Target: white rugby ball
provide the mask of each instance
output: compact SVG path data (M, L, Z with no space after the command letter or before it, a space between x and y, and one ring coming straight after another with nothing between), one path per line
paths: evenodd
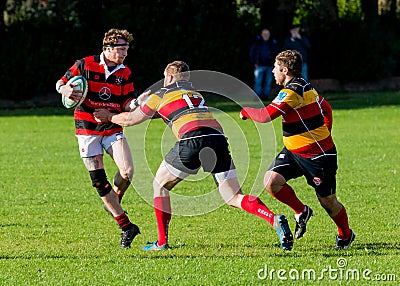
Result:
M72 85L74 90L82 90L82 97L79 101L75 101L68 98L64 96L62 96L62 103L65 107L69 109L76 108L85 100L88 90L88 86L87 81L83 76L74 76L65 84L68 85Z

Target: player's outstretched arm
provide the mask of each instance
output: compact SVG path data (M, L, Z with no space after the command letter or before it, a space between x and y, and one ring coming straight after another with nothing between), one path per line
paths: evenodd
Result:
M267 108L259 108L243 107L240 113L240 118L243 120L250 119L255 121L264 123L267 122L271 121L271 118L268 113Z
M105 109L99 109L95 110L94 114L96 121L106 123L111 122L125 127L128 126L132 126L143 122L151 118L143 113L140 109L141 108L137 108L130 112L123 112L118 114L114 114L109 111Z
M125 109L125 111L131 111L135 109L141 105L148 97L151 93L151 90L147 90L149 91L143 92L143 93L139 95L139 97L135 99L130 102Z
M240 118L243 120L250 119L254 121L264 123L269 122L275 119L284 114L286 110L290 109L290 106L285 103L281 103L280 105L276 105L275 103L270 103L269 105L263 108L259 108L243 107L240 113Z

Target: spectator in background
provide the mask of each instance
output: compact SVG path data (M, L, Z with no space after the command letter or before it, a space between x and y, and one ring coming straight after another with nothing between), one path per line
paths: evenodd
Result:
M297 50L301 55L303 60L302 73L302 77L306 80L308 80L308 67L307 63L308 59L308 54L309 50L311 47L311 45L307 37L301 34L300 33L300 28L298 25L294 25L290 30L290 36L287 37L284 42L283 49L284 50Z
M277 42L275 39L271 39L270 31L265 27L258 36L251 46L249 54L250 61L254 66L254 75L255 79L254 86L254 90L258 96L262 99L268 99L271 90L272 74L273 65L275 57L279 52L279 47Z

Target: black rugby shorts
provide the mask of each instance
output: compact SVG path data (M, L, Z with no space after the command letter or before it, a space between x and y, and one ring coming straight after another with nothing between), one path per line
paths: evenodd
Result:
M310 158L305 158L295 154L284 148L282 150L276 157L268 169L269 170L279 173L288 181L291 179L303 176L307 179L307 183L315 189L317 196L321 197L325 197L336 193L336 184L337 160L336 149L334 147L323 155Z
M201 166L205 172L218 173L228 171L235 168L230 154L229 147L226 137L222 134L209 134L193 133L188 136L175 143L174 147L169 152L165 157L165 161L177 169L190 174L196 174Z

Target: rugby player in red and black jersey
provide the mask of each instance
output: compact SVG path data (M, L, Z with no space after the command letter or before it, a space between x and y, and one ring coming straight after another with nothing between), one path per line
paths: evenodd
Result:
M335 249L347 249L355 238L354 232L349 228L348 219L345 207L337 200L336 191L337 152L331 135L332 123L332 109L328 102L306 80L301 77L302 67L302 57L296 50L288 50L276 55L273 72L277 84L283 87L275 99L265 108L258 108L244 107L239 115L243 119L251 119L258 122L269 122L282 115L283 143L285 148L278 154L265 175L264 180L265 187L273 197L294 209L296 222L295 238L301 238L306 230L306 225L313 213L312 209L300 201L293 190L286 182L299 176L305 176L309 185L313 187L321 205L327 212L338 227Z
M266 205L257 197L243 194L238 181L234 164L231 157L227 140L219 123L207 107L204 97L194 89L190 81L189 68L187 64L181 61L175 61L167 65L164 71L164 87L156 92L139 98L135 105L141 106L132 112L126 112L115 115L104 109L96 111L94 115L103 122L111 122L126 126L135 125L151 118L157 113L171 129L178 141L166 156L159 167L153 182L154 196L154 207L158 229L158 240L143 247L144 250L163 250L168 248L168 226L171 218L170 191L174 186L191 174L196 174L201 166L204 171L212 174L222 197L228 205L240 208L265 220L277 231L282 250L291 250L293 245L293 237L284 215L276 215L268 209Z
M133 36L126 30L110 29L103 37L103 52L99 55L89 56L76 61L56 83L56 88L59 93L73 100L79 100L82 96L82 91L78 91L67 85L68 80L74 76L81 75L85 77L88 83L88 92L84 101L74 112L76 132L81 157L90 175L93 187L95 187L103 202L105 208L115 219L122 230L120 247L125 248L130 246L133 239L140 231L138 227L131 222L121 206L121 200L131 181L133 174L133 163L131 153L121 126L113 123L102 123L95 120L93 113L97 108L104 108L115 114L130 110L130 104L135 97L133 76L129 67L123 64L128 53L129 45L133 40ZM118 169L113 181L113 186L108 182L103 162L104 149L114 161Z

